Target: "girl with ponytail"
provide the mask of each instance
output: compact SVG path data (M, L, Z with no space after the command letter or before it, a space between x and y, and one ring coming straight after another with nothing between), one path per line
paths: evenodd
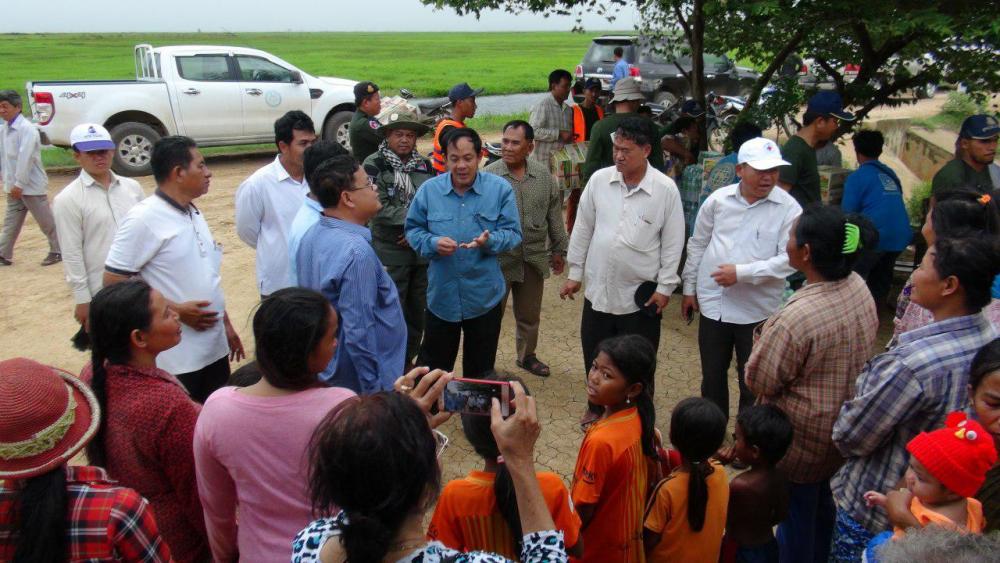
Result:
M466 437L476 453L484 459L483 471L473 471L465 478L453 480L445 486L436 506L428 531L428 538L438 540L448 547L461 551L481 550L494 552L515 560L521 552L522 535L516 497L512 478L490 428L490 418L482 415L462 414L462 426ZM580 520L569 501L568 492L560 476L550 472L537 472L537 478L547 505L557 528L563 531L568 553L579 558L583 552L583 543L579 541ZM492 373L482 378L500 381L516 381L524 387L524 382L516 376Z
M625 561L642 561L642 516L652 475L650 469L657 460L655 429L655 410L652 402L656 354L652 344L643 337L634 334L615 337L603 341L597 346L595 358L588 375L586 388L589 402L602 408L602 414L588 429L578 455L571 490L572 500L580 515L583 528L584 562Z
M643 529L644 544L648 560L659 563L670 562L714 563L718 561L725 524L729 493L728 480L720 463L709 459L723 443L727 421L720 408L710 400L694 397L681 400L672 412L669 435L671 444L683 455L682 466L657 485L645 514Z
M102 288L91 301L89 325L91 344L91 362L81 378L88 378L102 411L100 430L87 448L88 462L104 467L112 478L142 494L152 505L162 534L170 546L175 560L181 562L206 560L210 553L196 481L193 447L194 429L200 410L174 376L156 367L156 356L180 343L181 331L177 313L169 307L165 298L141 279L135 278Z

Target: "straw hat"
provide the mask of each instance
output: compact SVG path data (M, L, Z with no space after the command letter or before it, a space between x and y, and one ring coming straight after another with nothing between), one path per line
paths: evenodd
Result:
M46 473L66 463L92 439L100 424L100 411L96 398L86 384L70 373L24 358L16 358L0 362L0 479L25 479Z

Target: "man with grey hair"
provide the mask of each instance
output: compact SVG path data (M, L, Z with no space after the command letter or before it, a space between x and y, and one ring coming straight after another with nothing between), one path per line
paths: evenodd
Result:
M61 262L61 256L54 219L46 196L48 180L41 163L41 147L39 131L22 114L22 99L15 90L1 90L0 95L0 117L4 122L0 128L0 165L6 197L6 211L0 238L0 266L12 266L13 247L24 223L26 216L30 212L48 239L50 251L40 265L46 266Z

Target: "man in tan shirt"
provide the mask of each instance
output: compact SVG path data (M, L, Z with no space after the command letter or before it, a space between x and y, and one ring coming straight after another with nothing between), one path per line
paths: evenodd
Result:
M513 293L513 311L516 321L517 365L536 375L545 377L551 373L549 367L538 359L535 353L538 339L544 279L548 277L550 267L558 276L564 269L568 238L562 219L562 201L559 189L546 167L529 158L534 146L534 129L526 122L515 119L504 126L502 140L502 159L486 167L485 171L494 173L509 181L513 188L517 200L523 236L521 245L500 255L500 264L508 286L508 291L503 308L505 310L507 296Z

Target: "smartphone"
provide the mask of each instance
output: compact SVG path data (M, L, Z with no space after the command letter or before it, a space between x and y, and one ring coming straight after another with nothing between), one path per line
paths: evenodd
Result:
M497 398L500 403L502 417L510 416L510 403L513 396L509 382L459 378L448 381L443 394L443 410L447 412L489 416L491 412L492 398Z

